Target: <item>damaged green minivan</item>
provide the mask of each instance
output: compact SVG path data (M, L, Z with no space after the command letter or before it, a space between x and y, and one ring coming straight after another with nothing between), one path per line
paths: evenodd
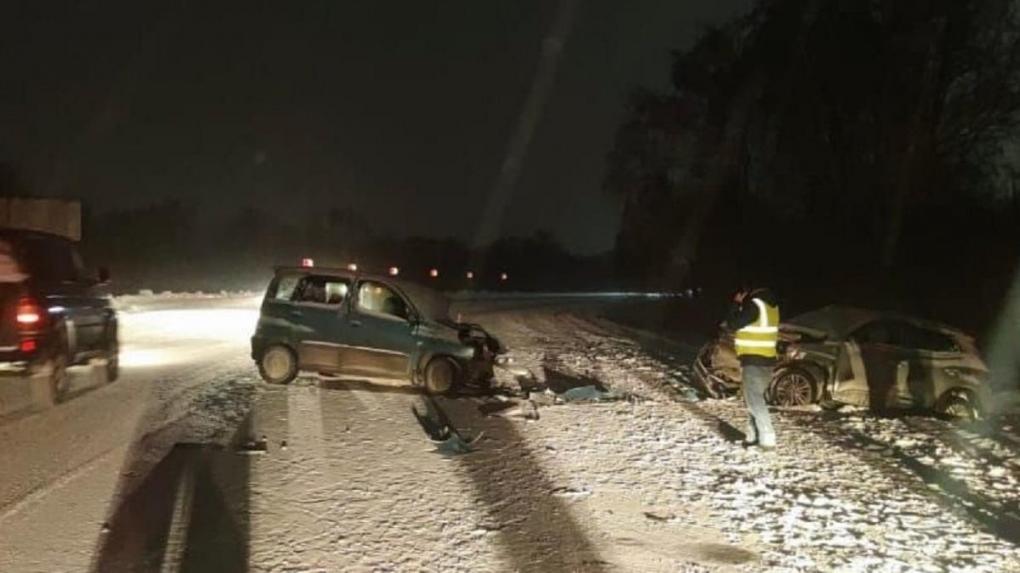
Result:
M347 270L304 267L280 267L276 272L265 294L256 331L251 340L251 354L264 380L276 384L288 384L302 371L383 383L402 383L423 388L430 393L444 393L463 385L487 385L491 382L495 360L506 351L499 341L478 325L454 321L449 316L450 301L436 290L386 277L365 275Z

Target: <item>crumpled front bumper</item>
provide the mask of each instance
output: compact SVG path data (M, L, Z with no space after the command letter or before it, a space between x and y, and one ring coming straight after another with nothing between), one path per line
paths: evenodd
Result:
M480 325L471 323L457 323L453 326L458 330L458 338L465 351L465 355L457 357L462 369L462 380L468 384L486 386L494 379L494 367L505 363L509 360L508 351L499 339L492 335Z
M471 385L487 385L492 381L494 374L493 363L490 361L475 359L462 363L462 373L464 382Z
M463 379L467 384L486 386L491 383L495 375L494 368L498 365L503 366L509 363L510 359L505 347L499 346L499 352L493 352L488 345L474 348L473 357L462 361Z

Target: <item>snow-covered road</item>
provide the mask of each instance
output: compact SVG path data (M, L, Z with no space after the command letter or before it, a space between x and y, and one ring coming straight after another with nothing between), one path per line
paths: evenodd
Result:
M70 399L50 410L36 413L26 408L32 394L22 382L11 382L3 388L4 413L0 426L0 571L88 571L104 521L132 472L143 471L159 460L176 441L205 440L232 429L248 411L240 398L254 396L256 386L250 372L246 341L258 316L254 301L231 299L209 309L171 308L134 309L121 313L122 379L105 385L96 367L73 368ZM229 394L230 401L215 401Z
M515 365L499 372L500 386L517 391L521 382L568 386L604 385L627 399L595 403L547 404L549 395L535 395L538 419L515 397L428 398L400 389L304 377L286 388L262 385L247 356L247 339L255 319L253 301L231 299L130 308L123 312L124 376L113 385L97 385L87 368L77 373L74 398L47 412L7 414L0 423L0 571L943 571L1020 571L1020 429L1009 422L963 428L927 417L879 418L864 412L781 411L775 414L782 447L771 454L740 447L743 411L736 401L685 401L683 389L691 351L598 319L598 304L469 304L459 309L500 335L514 352ZM471 454L442 455L428 433L447 423L473 442Z

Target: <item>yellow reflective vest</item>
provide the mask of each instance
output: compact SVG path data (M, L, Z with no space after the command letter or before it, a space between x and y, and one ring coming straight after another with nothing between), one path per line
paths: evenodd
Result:
M751 302L758 307L758 320L738 330L734 336L735 348L737 356L759 356L767 358L775 358L778 354L776 349L778 338L780 317L778 307L768 304L759 298L752 298Z

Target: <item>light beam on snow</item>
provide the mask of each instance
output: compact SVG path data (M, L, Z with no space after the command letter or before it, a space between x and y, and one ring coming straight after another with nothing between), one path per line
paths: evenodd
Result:
M121 322L128 328L142 334L173 334L176 338L191 339L206 339L220 341L245 340L253 334L258 318L258 310L252 309L190 309L186 310L164 310L122 314Z
M1020 373L1020 335L1020 269L1016 275L1003 303L1002 310L990 336L987 354L990 373L990 382L995 391L1016 390L1020 384L1018 377Z
M543 41L539 60L530 90L520 115L495 184L488 197L481 217L475 242L475 246L484 246L493 241L499 234L504 213L512 195L535 130L540 121L542 113L553 86L559 61L573 24L574 14L579 0L560 0L552 28Z
M178 354L170 351L163 351L156 349L137 349L129 347L122 348L119 357L120 365L124 367L147 367L160 366L174 363L178 359Z
M255 329L259 313L257 309L227 309L205 308L130 312L122 313L119 318L121 325L121 341L120 362L123 367L156 367L173 364L183 364L195 359L197 355L226 345L246 347Z

